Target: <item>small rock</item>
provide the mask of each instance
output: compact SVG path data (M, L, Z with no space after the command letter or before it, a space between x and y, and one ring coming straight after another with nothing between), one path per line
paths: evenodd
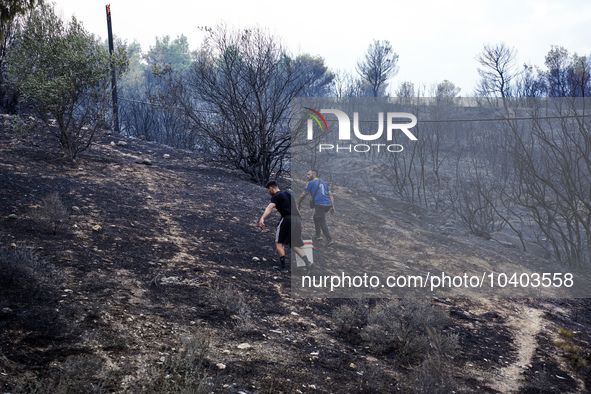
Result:
M352 369L356 369L357 367L354 363L350 363L349 367Z
M217 363L216 366L218 369L222 370L226 368L226 365L222 363Z
M11 214L7 217L10 219L14 220L18 219L18 215L14 214Z
M518 248L518 246L510 242L500 241L496 241L504 247L509 248ZM491 238L490 240L493 241L495 240Z
M77 211L75 212L80 211L80 208L77 206L73 206L72 209L72 211Z
M114 141L111 141L110 145L113 147L117 146L116 145Z
M299 314L295 312L291 312L291 315L295 316L299 316Z
M244 350L248 350L252 349L252 345L251 345L247 343L242 343L237 346L238 349Z
M96 225L92 227L93 231L98 232L99 232L103 229L102 228L100 225Z
M170 159L171 156L168 154L164 154L163 157L165 159Z
M117 145L121 147L125 147L129 145L128 144L126 141L119 141L118 140Z
M261 260L257 257L253 257L252 260L252 261L257 262Z

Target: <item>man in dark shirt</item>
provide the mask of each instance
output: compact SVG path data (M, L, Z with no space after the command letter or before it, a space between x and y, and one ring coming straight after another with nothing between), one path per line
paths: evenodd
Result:
M304 244L301 237L301 233L302 227L300 215L293 198L290 192L280 190L276 181L270 180L265 186L271 196L271 201L265 210L259 221L259 227L263 229L265 228L264 220L270 215L275 207L281 215L281 219L277 227L275 239L276 251L280 261L280 265L272 267L285 273L288 272L285 261L285 253L284 244L289 245L296 254L302 258L306 265L307 270L306 275L310 275L312 265L302 248Z

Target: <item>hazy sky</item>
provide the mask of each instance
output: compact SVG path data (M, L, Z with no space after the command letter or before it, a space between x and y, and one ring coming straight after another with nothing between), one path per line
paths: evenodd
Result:
M322 56L329 68L354 72L356 61L360 59L373 39L389 40L399 57L400 73L389 83L394 87L405 80L430 87L446 79L462 88L461 96L470 96L478 78L476 56L486 44L504 43L517 50L519 62L543 66L545 56L552 45L559 45L580 55L591 55L591 0L547 0L525 1L515 0L387 1L367 0L355 2L308 0L293 2L218 0L214 2L170 0L164 1L140 0L55 0L57 12L68 19L74 14L90 32L105 38L107 34L105 6L110 3L114 35L131 42L136 39L145 51L155 43L155 37L168 35L174 38L181 34L187 36L191 49L198 49L203 37L198 26L214 26L222 21L237 27L263 27L282 39L292 53L308 53Z

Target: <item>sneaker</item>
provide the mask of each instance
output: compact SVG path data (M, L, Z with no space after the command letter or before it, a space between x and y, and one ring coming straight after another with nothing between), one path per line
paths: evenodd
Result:
M309 276L311 272L314 265L315 264L311 263L310 264L306 266L306 275Z
M321 241L323 239L322 235L315 235L313 239L316 241Z
M331 239L327 241L324 245L326 247L333 245L335 242L335 241Z
M286 268L288 267L282 266L284 267L280 266L273 266L273 269L277 270L283 273L287 273L290 271Z

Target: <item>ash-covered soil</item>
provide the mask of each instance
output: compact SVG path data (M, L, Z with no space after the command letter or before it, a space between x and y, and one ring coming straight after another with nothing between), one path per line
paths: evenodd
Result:
M21 134L14 125L19 120L5 115L0 121L0 244L5 259L11 250L30 251L39 260L29 273L3 267L0 291L0 389L4 392L134 392L359 393L428 391L419 383L441 372L441 392L494 393L584 393L588 370L584 364L590 348L591 303L587 300L564 299L436 298L428 300L447 317L440 334L457 338L458 349L450 357L439 357L439 363L403 362L396 350L377 352L361 334L362 326L339 329L332 314L342 305L358 302L340 298L292 298L290 276L274 271L273 230L261 231L256 224L269 200L268 193L241 174L194 153L100 132L91 148L75 163L65 162L50 134L38 127ZM386 255L401 264L429 264L431 259L468 262L477 259L496 267L538 261L536 256L471 236L435 214L424 213L404 203L333 185L338 210L328 221L337 243L333 248L314 248L320 271L331 272L331 263L355 251L350 248L352 238L368 243L388 243L387 239L363 239L363 235L386 229L396 236L395 254L386 248L374 258L379 262ZM56 192L69 212L69 218L55 231L34 217L45 197ZM567 352L559 346L559 329L570 330L581 364L563 360ZM358 204L372 204L366 209L382 221L338 214ZM279 186L301 192L301 184L282 179ZM366 312L386 300L359 300ZM303 211L304 226L312 229L311 210ZM437 354L432 342L428 354ZM199 345L208 350L199 354Z

